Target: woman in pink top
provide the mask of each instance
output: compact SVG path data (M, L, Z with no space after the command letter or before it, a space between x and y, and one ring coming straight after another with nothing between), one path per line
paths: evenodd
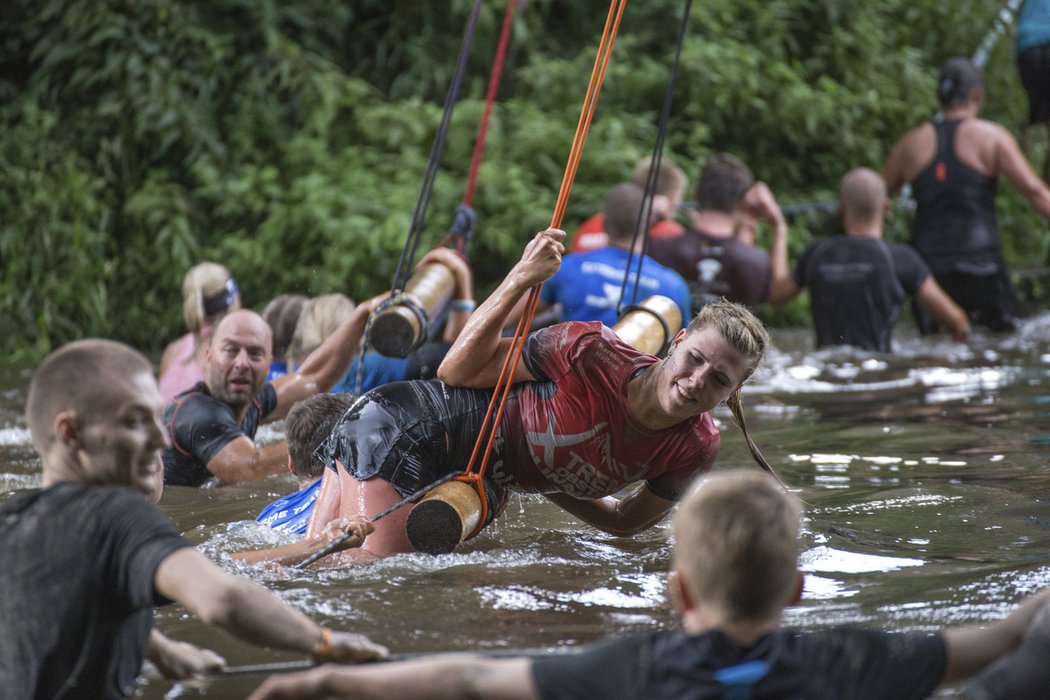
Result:
M190 269L185 276L182 285L183 307L183 317L189 332L169 344L162 355L158 373L158 382L162 397L168 401L203 379L206 344L212 328L227 312L242 308L237 283L225 267L217 263L203 262Z

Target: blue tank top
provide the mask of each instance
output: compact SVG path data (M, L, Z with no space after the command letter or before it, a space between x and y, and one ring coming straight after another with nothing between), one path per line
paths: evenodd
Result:
M963 120L933 123L937 138L937 152L931 164L921 172L912 184L917 204L912 243L935 274L958 272L974 274L993 274L1001 265L1001 247L996 231L995 202L997 179L984 176L959 160L954 147L956 130Z

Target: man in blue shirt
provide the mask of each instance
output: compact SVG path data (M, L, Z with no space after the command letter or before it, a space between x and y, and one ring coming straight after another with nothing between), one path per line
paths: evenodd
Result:
M603 209L609 241L608 246L590 251L571 254L565 257L558 272L543 285L538 312L560 304L562 321L599 321L612 328L618 319L618 306L626 275L627 287L623 298L625 306L657 294L671 298L682 311L683 326L692 318L688 289L685 282L679 274L635 250L631 270L627 269L634 230L644 199L644 191L635 184L621 184L612 188L605 196ZM641 274L637 273L641 255Z
M297 534L304 534L320 487L320 481L325 465L314 456L315 450L330 434L334 426L354 402L355 397L347 393L321 393L294 404L285 421L285 434L288 447L288 468L299 480L300 489L267 505L255 520L282 532Z

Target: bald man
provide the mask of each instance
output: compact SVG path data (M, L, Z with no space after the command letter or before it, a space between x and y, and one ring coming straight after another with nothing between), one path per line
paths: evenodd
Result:
M200 486L214 477L224 484L253 480L282 472L288 461L287 444L283 441L262 447L255 446L254 439L259 424L281 419L297 401L330 389L344 374L360 342L372 304L366 302L355 307L348 319L303 362L299 370L266 382L272 356L271 330L263 318L253 311L241 310L227 315L216 327L207 350L204 380L176 397L165 409L164 420L171 446L163 451L164 479L166 485Z
M958 341L965 341L970 331L966 314L941 289L918 253L909 246L882 241L884 216L889 203L885 182L879 174L869 168L857 168L846 174L840 184L839 211L846 233L810 245L798 260L793 278L789 272L786 246L774 248L771 302L778 305L794 299L806 285L811 288L811 312L818 346L846 345L881 353L889 353L892 329L905 297L911 295Z

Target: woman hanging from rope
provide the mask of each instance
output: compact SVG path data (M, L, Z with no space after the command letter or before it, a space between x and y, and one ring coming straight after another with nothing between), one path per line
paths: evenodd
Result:
M707 306L673 341L663 360L630 347L600 323L567 322L530 334L519 359L510 366L512 386L496 431L491 467L485 475L488 523L498 514L509 490L541 494L582 520L614 535L633 535L663 519L693 477L711 468L719 450L719 433L709 412L719 404L739 402L739 390L764 357L770 339L760 322L743 306L721 301ZM505 318L524 294L550 277L560 266L565 233L555 228L538 233L496 291L475 311L439 369L440 382L413 381L390 384L365 394L339 423L322 449L332 468L326 472L312 521L321 524L340 516L372 515L451 473L465 470L512 341L501 334ZM405 506L381 519L363 547L376 556L413 551L404 529L411 506ZM637 482L642 482L621 499L611 495Z

